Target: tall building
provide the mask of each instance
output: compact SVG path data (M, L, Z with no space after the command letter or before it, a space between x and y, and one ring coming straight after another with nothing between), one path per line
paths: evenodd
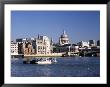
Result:
M89 46L92 46L90 47L95 46L95 40L89 40Z
M38 34L38 38L36 40L36 53L39 54L50 54L51 52L51 42L47 36L39 36Z
M50 50L52 54L53 52L53 39L51 37L50 44Z
M23 43L25 43L27 39L26 38L22 39L24 38L19 38L15 40L17 41L16 42L18 45L18 54L24 54L24 48L25 44Z
M60 36L59 40L59 44L62 45L69 44L69 38L65 31L66 30L64 30L62 35Z
M100 46L100 40L97 41L97 46Z
M18 55L18 44L12 41L11 42L11 55Z

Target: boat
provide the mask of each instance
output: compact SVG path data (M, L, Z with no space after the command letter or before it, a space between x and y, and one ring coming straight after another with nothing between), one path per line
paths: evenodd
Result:
M41 60L37 61L36 60L36 64L52 64L57 62L56 59L50 58L42 58Z
M54 62L55 64L57 61L55 57Z
M40 61L37 61L36 64L52 64L52 61L50 60L44 60Z
M57 58L36 58L35 60L35 58L29 61L25 61L27 60L23 61L24 64L52 64L57 62L56 59Z

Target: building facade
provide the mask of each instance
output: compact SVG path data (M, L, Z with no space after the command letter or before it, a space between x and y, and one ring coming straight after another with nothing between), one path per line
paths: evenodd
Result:
M100 46L100 40L97 41L97 46Z
M76 44L80 47L89 47L89 42L82 41Z
M49 42L51 42L49 38L46 36L38 36L38 38L36 40L36 54L50 54L51 52L51 43Z
M18 44L12 41L11 42L11 55L18 55Z
M95 40L89 40L89 46L91 47L95 46Z
M67 44L60 46L61 45L57 46L59 45L54 46L53 51L55 53L59 53L72 52L79 52L79 46L78 46L75 44Z
M18 44L18 54L24 54L24 42L26 42L26 39L21 38L17 38L19 39L16 39L16 43Z

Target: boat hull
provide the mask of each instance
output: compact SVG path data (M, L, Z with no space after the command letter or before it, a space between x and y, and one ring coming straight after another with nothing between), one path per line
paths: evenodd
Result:
M36 62L36 64L52 64L52 62L51 62L45 61L47 62Z

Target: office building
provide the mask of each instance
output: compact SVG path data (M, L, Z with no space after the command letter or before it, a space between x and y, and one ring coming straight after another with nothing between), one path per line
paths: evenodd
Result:
M11 42L11 55L18 55L18 44L12 41Z

